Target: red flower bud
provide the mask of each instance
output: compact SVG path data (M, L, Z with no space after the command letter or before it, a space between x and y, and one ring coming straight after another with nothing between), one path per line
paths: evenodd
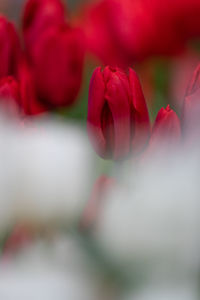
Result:
M20 45L18 37L14 27L13 24L6 20L6 18L2 16L0 16L0 67L0 78L3 77L11 75L16 75L17 73L19 54L20 56Z
M167 109L161 108L157 115L152 131L152 134L149 142L149 146L147 150L147 152L152 150L152 152L157 149L168 150L176 145L180 142L181 134L180 121L176 113L171 109L169 105L165 108Z
M18 83L13 77L9 76L10 77L5 77L0 80L0 105L9 115L13 115L17 116L20 113L19 108L19 100L20 98L19 87Z
M60 107L72 104L77 96L81 85L84 54L84 49L82 33L79 29L74 29L65 24L65 25L52 28L43 33L38 40L33 50L33 59L32 63L36 88L39 99L44 103L48 104L55 107Z
M94 72L90 83L88 107L88 117L87 119L89 135L96 151L102 158L109 158L120 159L129 155L132 151L137 152L141 150L147 142L149 136L150 130L149 116L144 97L139 80L135 72L130 68L128 74L118 68L107 67L102 71L99 66Z
M19 104L22 110L25 115L36 115L44 112L48 110L48 108L38 100L35 88L34 81L34 80L31 67L29 65L26 60L22 60L20 64L19 76L20 82L20 99Z
M36 43L39 35L50 27L52 26L56 26L63 23L65 19L65 10L64 6L60 0L28 0L25 6L23 15L22 20L22 25L25 43L28 50L30 50L30 47L34 45L35 41Z

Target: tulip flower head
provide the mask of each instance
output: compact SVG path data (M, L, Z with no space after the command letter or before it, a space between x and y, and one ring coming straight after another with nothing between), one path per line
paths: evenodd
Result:
M89 135L96 151L102 158L112 158L117 160L127 157L131 152L135 153L142 150L147 142L150 132L150 125L147 107L139 80L135 72L130 68L127 73L120 69L107 66L103 71L99 66L93 73L90 84L89 94L87 123Z
M181 132L180 121L176 113L171 109L169 105L165 108L161 108L157 115L152 131L151 137L149 143L148 150L147 148L147 153L151 152L160 151L167 151L174 148L180 141L181 136Z
M38 96L42 102L48 104L53 107L61 107L71 105L76 98L80 88L82 79L82 75L84 56L84 45L82 33L79 28L71 28L66 24L65 24L51 28L43 33L39 38L33 50L33 58L32 63L36 88Z

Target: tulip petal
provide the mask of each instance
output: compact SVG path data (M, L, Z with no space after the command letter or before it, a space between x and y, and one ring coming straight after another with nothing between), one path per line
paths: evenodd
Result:
M49 108L43 104L39 102L36 92L32 73L32 70L26 60L22 60L20 66L19 74L20 82L20 101L19 105L20 105L25 115L35 115L46 112Z
M111 70L110 77L106 85L105 98L108 103L113 117L114 125L114 154L113 152L114 159L119 159L129 154L130 150L130 137L131 133L130 126L130 121L131 111L127 91L124 87L126 84L126 82L123 83L122 78L119 76L117 71L113 73ZM105 69L106 73L108 71ZM124 80L127 81L127 78Z
M132 116L133 129L132 142L132 150L135 154L136 153L142 150L147 143L150 135L150 123L148 111L145 99L143 93L141 85L137 75L133 69L129 68L129 78L131 93L131 99L133 107Z
M112 157L114 150L114 122L112 114L109 106L107 101L106 101L103 108L101 118L101 125L103 133L105 138L106 144L106 151L107 151L106 155L108 158Z
M105 92L105 85L101 71L101 67L97 67L99 68L96 68L92 76L90 84L89 91L88 109L87 126L88 130L91 141L96 151L101 157L105 157L106 155L106 143L104 135L102 129L102 112L105 102L104 94Z
M9 76L9 75L13 76L17 75L18 67L18 62L20 55L21 50L20 45L19 39L16 31L14 25L10 22L4 17L0 15L0 69L0 77Z

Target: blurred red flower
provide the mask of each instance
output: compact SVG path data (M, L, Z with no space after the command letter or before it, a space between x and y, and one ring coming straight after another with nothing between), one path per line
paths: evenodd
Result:
M60 0L28 0L24 8L22 19L22 27L24 39L26 50L31 51L31 47L37 42L39 35L52 26L56 26L63 23L65 21L66 15L65 8L63 4Z
M77 22L82 29L85 35L86 45L88 52L96 58L100 59L105 65L109 64L115 66L128 66L130 61L123 54L118 47L117 47L109 29L109 23L107 7L107 3L104 1L98 1L82 6L79 15L77 18Z
M88 4L85 9L82 15L82 25L85 32L89 51L98 56L105 64L118 65L129 65L134 62L143 60L153 56L169 56L179 54L185 49L187 42L194 38L200 38L200 0L171 0L161 3L157 0L102 0L97 2Z
M52 27L41 34L38 39L37 42L32 49L32 59L31 63L35 84L36 92L41 103L55 107L64 107L72 104L76 98L81 87L84 57L84 41L82 33L79 28L71 28L68 24L63 24L59 26Z

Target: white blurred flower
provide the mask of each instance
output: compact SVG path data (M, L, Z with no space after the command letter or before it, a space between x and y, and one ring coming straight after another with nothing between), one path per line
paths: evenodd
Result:
M200 194L198 179L199 173L199 154L194 152L189 155L180 150L174 153L173 157L154 158L154 159L136 169L134 163L130 168L132 171L121 172L120 167L117 174L125 173L125 178L119 178L120 183L107 198L101 216L98 220L95 236L96 240L105 253L111 259L119 264L129 268L129 271L134 272L134 266L137 266L137 272L144 271L145 275L153 280L164 277L173 280L177 277L191 276L188 274L198 272L200 264L200 243L199 230L200 220L199 216L200 206L199 198Z
M29 219L33 219L45 222L51 220L57 219L68 222L73 221L78 217L87 198L89 188L92 174L93 163L93 159L87 139L82 130L76 126L70 124L66 125L56 122L51 121L33 124L32 128L24 129L19 128L13 124L8 125L5 121L0 123L0 162L1 166L0 173L0 204L1 210L0 215L1 223L8 223L17 218L25 217Z
M195 288L192 286L186 284L186 286L179 287L177 286L170 287L154 286L147 287L147 288L138 292L133 292L132 294L127 297L123 298L123 300L198 300L199 298Z
M95 300L97 296L97 285L94 279L89 272L78 247L75 240L73 240L66 238L59 237L52 243L47 244L41 241L22 251L20 257L13 257L11 261L0 265L0 299L5 300L14 300L18 299L23 300L64 300L68 299L73 300ZM64 265L60 263L62 259L65 261Z

